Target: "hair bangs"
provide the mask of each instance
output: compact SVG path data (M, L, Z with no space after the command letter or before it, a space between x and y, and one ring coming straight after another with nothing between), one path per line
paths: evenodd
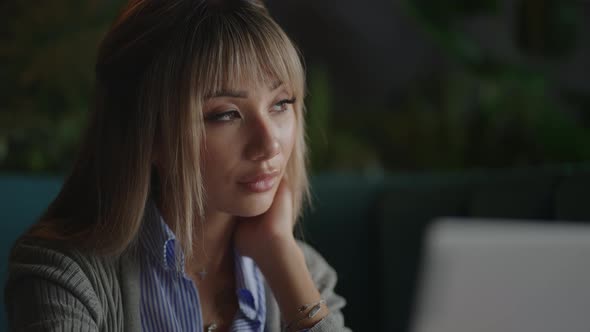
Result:
M302 99L304 92L304 74L298 51L277 24L266 16L250 12L246 15L240 12L209 17L208 21L201 24L214 26L197 28L208 32L208 36L204 36L197 33L196 36L203 38L205 42L200 41L201 48L195 58L195 67L193 72L196 77L196 87L201 98L213 95L221 91L234 90L248 86L261 86L270 87L278 83L285 84L296 97Z

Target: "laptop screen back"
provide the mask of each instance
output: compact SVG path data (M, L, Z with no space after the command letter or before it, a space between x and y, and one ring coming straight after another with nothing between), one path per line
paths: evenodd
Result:
M507 221L444 219L434 223L427 236L423 275L412 327L412 332L553 332L562 331L575 332L590 331L590 227L582 225Z

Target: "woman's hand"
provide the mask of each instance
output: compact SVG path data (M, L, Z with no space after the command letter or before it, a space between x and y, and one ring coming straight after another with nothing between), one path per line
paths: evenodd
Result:
M294 215L292 198L292 194L286 180L282 179L275 195L273 202L268 210L264 213L258 216L246 218L238 218L234 236L234 243L235 247L241 255L247 256L252 258L256 261L262 255L268 254L268 250L278 247L276 246L290 245L295 241L293 235Z
M292 199L292 194L284 178L279 185L272 204L268 211L256 217L238 219L234 236L234 243L236 248L241 255L251 257L259 267L270 287L278 303L284 322L292 322L305 313L298 313L297 308L304 304L317 303L320 299L320 295L312 279L303 254L293 235L294 215ZM312 327L330 312L327 307L322 306L320 311L312 318L304 320L297 325L297 329Z

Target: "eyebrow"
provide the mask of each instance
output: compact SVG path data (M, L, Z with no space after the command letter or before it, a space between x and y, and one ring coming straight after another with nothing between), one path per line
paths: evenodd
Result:
M217 98L222 97L242 98L246 98L248 97L248 93L247 91L239 90L233 90L223 89L206 96L205 99ZM276 81L271 85L270 90L273 91L275 90L284 84L280 81Z

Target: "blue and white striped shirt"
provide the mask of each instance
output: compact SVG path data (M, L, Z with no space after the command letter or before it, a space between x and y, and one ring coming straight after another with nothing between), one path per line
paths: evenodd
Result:
M142 255L141 266L141 306L140 310L142 331L173 331L202 332L204 323L202 317L202 311L197 288L191 279L184 273L184 259L181 252L181 267L177 267L175 252L175 236L160 215L159 218L147 218L141 234L142 249L146 253ZM240 256L236 253L235 258L236 290L239 308L234 318L230 331L235 332L263 332L266 317L265 294L261 273L251 258Z

